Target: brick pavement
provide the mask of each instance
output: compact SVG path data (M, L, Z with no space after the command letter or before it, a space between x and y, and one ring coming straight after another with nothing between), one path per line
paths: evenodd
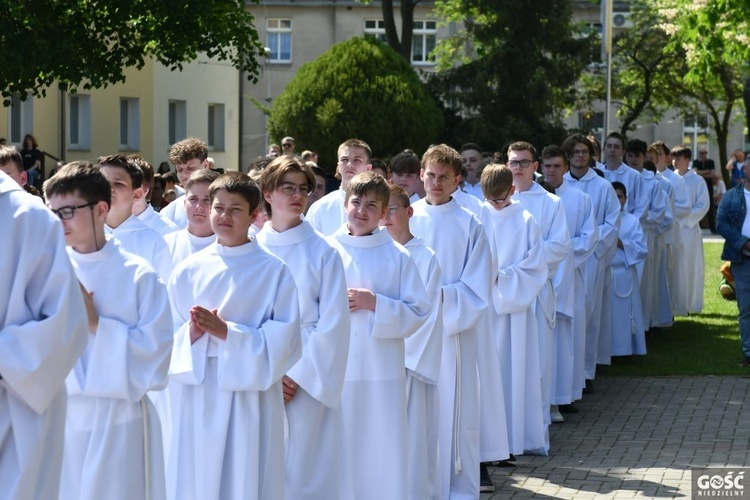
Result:
M609 377L597 379L595 392L577 404L580 413L565 416L566 422L551 426L551 451L549 457L531 456L518 456L516 468L489 468L497 492L481 495L482 500L537 498L583 499L596 498L690 498L690 468L750 466L750 377L706 377Z

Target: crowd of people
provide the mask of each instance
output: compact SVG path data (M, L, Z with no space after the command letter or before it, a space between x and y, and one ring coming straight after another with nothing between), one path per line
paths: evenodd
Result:
M616 356L646 355L646 331L672 326L675 317L700 312L703 306L703 251L699 223L711 206L705 182L690 166L690 149L630 140L612 132L601 150L595 139L576 134L539 152L529 142L513 142L494 155L470 142L459 149L434 144L420 157L408 149L383 162L362 139L348 139L337 149L339 188L325 194L326 178L312 150L297 156L291 136L249 167L249 173L222 172L209 162L207 144L191 137L171 146L168 165L155 169L139 155L112 155L63 165L44 184L44 203L22 191L25 170L22 156L12 147L0 146L0 179L0 215L15 237L2 240L0 257L13 272L2 280L0 360L0 498L123 499L475 499L494 488L487 467L512 466L517 454L546 455L552 450L548 427L578 410L574 403L593 390L597 365L609 365ZM163 194L172 189L177 198L162 208Z

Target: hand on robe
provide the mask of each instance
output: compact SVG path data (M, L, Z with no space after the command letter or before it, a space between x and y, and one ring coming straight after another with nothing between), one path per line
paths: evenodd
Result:
M93 292L89 292L79 281L79 283L84 300L86 308L88 319L88 326L91 333L95 334L97 330L99 322L99 317L96 311L93 301Z
M289 377L285 375L282 379L283 391L283 395L285 404L291 401L295 396L297 392L299 386L294 380Z
M365 289L351 288L347 289L350 312L354 312L362 310L368 310L375 311L376 303L376 296L372 291Z
M190 311L191 325L191 339L192 341L193 326L199 330L210 334L222 340L226 340L228 328L227 324L218 314L218 309L209 310L197 305L192 307Z

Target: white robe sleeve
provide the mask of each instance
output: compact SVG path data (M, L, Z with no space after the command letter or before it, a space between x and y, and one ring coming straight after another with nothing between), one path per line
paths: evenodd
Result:
M665 207L664 214L662 218L657 227L657 234L660 235L664 234L670 230L672 226L673 220L673 216L672 205L669 193L663 189L659 185L657 196L661 197L663 201ZM670 186L671 189L671 183Z
M415 333L428 317L431 309L425 288L414 263L408 254L404 253L399 256L401 260L400 289L399 297L393 298L380 294L376 294L376 304L373 321L373 327L370 333L371 338L387 339L406 338Z
M691 209L691 203L688 189L684 179L678 177L678 182L673 183L675 204L674 212L673 216L678 223L690 215Z
M646 239L640 224L634 224L631 229L627 234L623 235L625 239L622 238L625 263L628 267L633 266L645 260L648 251Z
M228 322L227 339L219 344L218 385L220 390L231 391L266 391L283 377L300 357L301 351L300 328L300 316L296 285L289 270L285 267L280 276L279 283L268 284L269 292L273 298L270 317L257 328L246 325Z
M491 262L492 258L489 244L484 230L480 224L472 223L470 230L471 245L468 249L465 264L459 281L443 285L443 322L444 332L446 336L458 334L463 331L469 330L476 326L484 310L489 306L490 290Z
M92 339L91 354L82 387L84 395L122 399L137 403L143 398L147 391L164 389L167 384L167 375L173 342L171 317L166 287L152 270L140 275L136 287L136 296L122 306L137 308L137 324L129 324L113 318L100 317L96 333Z
M665 215L668 201L665 196L663 191L658 184L659 183L655 179L647 183L643 182L644 191L648 192L647 193L648 200L647 211L643 214L649 228L658 228Z
M342 262L337 252L332 251L323 266L319 271L322 277L318 298L318 309L319 317L317 323L311 326L308 339L302 350L302 356L286 374L314 398L330 408L338 408L347 361L349 345L350 321L345 274Z
M550 225L548 233L543 241L543 254L549 270L550 270L550 276L554 276L555 271L559 265L568 255L571 250L571 240L567 223L563 204L561 200L555 206L555 210L552 216L553 218Z
M606 194L600 202L605 204L605 213L603 222L598 226L599 240L595 252L597 259L601 259L616 247L620 225L620 215L621 207L615 191L610 185L606 191Z
M422 381L432 384L437 384L437 378L434 374L439 373L440 355L442 344L442 275L437 259L433 253L427 268L427 275L423 281L429 302L429 314L418 329L407 341L406 367L416 373Z
M497 279L493 284L493 304L497 314L510 314L527 310L533 304L547 280L548 274L548 268L542 252L542 241L540 227L534 222L527 224L527 235L528 247L525 258L519 262L502 269L498 269Z
M1 249L10 248L0 258L0 262L7 262L9 267L3 267L3 287L0 292L0 382L20 400L39 415L43 414L62 388L66 377L84 350L88 340L87 317L80 287L65 249L62 227L45 208L24 205L16 212L0 213L1 226L7 229L9 245L0 245ZM20 263L14 257L20 256L28 260ZM16 194L0 193L0 198ZM14 262L8 262L9 258L14 258Z
M689 227L695 227L699 225L701 219L705 216L709 209L709 199L708 192L704 185L700 185L697 191L695 198L694 196L690 214L686 217L684 226ZM705 183L702 178L701 178L696 175L701 182Z
M581 267L588 259L594 251L598 242L598 232L591 198L582 192L583 206L579 215L582 221L578 235L571 235L571 246L575 268Z
M630 187L630 191L627 193L628 199L632 199L633 203L630 207L629 212L639 220L640 220L644 217L649 206L649 198L648 193L645 192L645 185L639 173L639 175L634 176L633 186Z

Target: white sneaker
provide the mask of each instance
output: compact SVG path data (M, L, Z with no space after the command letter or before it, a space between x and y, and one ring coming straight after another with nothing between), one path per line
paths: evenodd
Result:
M560 413L557 405L552 405L550 408L550 414L551 422L554 423L560 423L565 421L565 420L562 414Z

